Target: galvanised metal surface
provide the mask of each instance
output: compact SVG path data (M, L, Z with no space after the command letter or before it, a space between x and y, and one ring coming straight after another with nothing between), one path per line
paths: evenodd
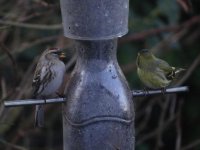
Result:
M128 18L129 4L129 0L60 0L61 11L62 13L62 18L64 33L65 36L73 39L86 40L100 40L111 39L125 35L128 31Z
M35 99L16 100L8 100L4 101L4 106L7 107L14 107L21 106L32 105L45 104L60 103L64 103L66 102L65 98L55 98L53 99L44 99L46 100L39 99L35 100ZM132 96L135 97L149 96L152 95L163 94L163 91L159 89L157 90L148 90L148 92L143 90L132 90ZM166 89L164 94L179 93L188 92L189 90L188 86L180 86L182 87L178 87L166 88Z
M134 144L135 140L134 133L134 109L132 97L132 94L124 77L118 65L116 57L117 39L112 40L100 41L76 41L76 48L78 52L78 58L77 63L65 92L66 96L66 102L63 106L63 122L64 150L112 150L116 149L125 150L134 150Z

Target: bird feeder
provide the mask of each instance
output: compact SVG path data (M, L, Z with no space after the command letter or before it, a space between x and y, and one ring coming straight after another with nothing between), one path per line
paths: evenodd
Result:
M135 141L134 126L134 110L131 92L119 66L116 58L117 38L127 33L128 19L128 0L100 0L96 1L86 0L61 0L61 7L64 35L75 40L75 48L78 52L78 56L76 65L69 82L65 91L66 97L66 102L63 106L63 122L64 150L105 150L120 149L133 150Z
M129 4L129 0L98 0L94 1L88 0L62 0L60 1L62 16L62 20L63 24L64 34L66 37L78 40L103 40L114 39L120 37L124 35L128 32L128 16Z

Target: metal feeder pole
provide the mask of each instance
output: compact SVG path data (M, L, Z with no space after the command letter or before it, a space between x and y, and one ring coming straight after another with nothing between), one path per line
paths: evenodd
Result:
M129 0L61 0L61 8L64 32L64 35L69 38L75 39L75 48L78 53L77 63L70 80L65 91L66 97L66 101L63 105L63 130L64 150L111 150L115 149L126 150L134 150L135 144L134 121L134 110L132 98L132 93L131 93L125 78L119 66L116 58L117 38L127 33L128 19L128 14Z

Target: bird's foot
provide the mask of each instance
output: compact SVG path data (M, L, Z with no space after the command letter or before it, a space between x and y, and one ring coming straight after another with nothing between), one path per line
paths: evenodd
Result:
M41 98L44 100L44 104L46 104L46 97L44 96Z
M166 93L166 88L162 88L161 91L164 96Z
M66 96L63 94L58 93L60 92L56 92L56 95L60 98L64 98Z
M143 87L144 94L146 97L149 93L148 89L144 88Z

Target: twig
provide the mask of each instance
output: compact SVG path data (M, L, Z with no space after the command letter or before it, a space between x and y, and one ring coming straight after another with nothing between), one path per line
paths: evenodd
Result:
M189 34L188 34L186 39L184 41L184 45L187 45L194 44L194 41L196 44L195 40L196 42L199 38L200 32L200 26L196 27L198 28L194 28L196 29L192 31L190 30Z
M4 26L0 26L0 31L6 29L10 27L11 26L6 26L8 25Z
M15 89L13 93L16 93L11 95L17 99L19 99L26 94L30 96L31 82L30 78L33 76L32 72L38 59L36 58L38 57L36 57L29 66L25 73L24 72L23 77L18 85Z
M168 36L161 41L153 47L152 46L151 50L153 53L157 53L158 56L160 54L158 53L164 52L160 50L162 49L162 50L167 48L165 47L169 47L169 45L171 45L173 43L178 43L179 40L187 33L189 29L188 28L184 28L178 32L172 34Z
M177 1L182 8L186 13L190 13L193 12L193 8L192 4L190 0L177 0Z
M161 106L162 110L159 120L157 129L158 129L157 133L156 142L156 146L155 150L159 150L163 145L162 137L164 124L165 120L165 114L166 116L168 105L169 107L170 97L172 95L168 95L165 100L162 104Z
M14 82L12 83L16 84L19 76L19 67L18 69L17 64L13 56L10 51L6 46L4 43L0 42L0 49L2 49L8 57L12 64L13 65L11 65L13 70L11 71L15 73L14 80L13 78Z
M195 59L188 69L186 73L182 78L182 79L174 85L179 86L182 84L190 77L193 72L193 70L194 72L196 68L200 63L200 53Z
M166 32L177 31L182 28L187 28L192 26L192 25L200 22L200 16L195 16L191 18L191 19L187 21L182 24L178 25L168 26L158 29L153 29L145 31L139 33L135 33L124 37L119 40L119 44L123 44L131 41L137 41L142 40L153 35L155 35L159 34L163 32Z
M0 41L0 46L2 49L6 54L11 61L14 67L15 69L16 67L16 63L11 53L10 54L10 50L1 42Z
M38 45L44 43L49 42L55 40L60 36L56 35L55 36L51 36L45 37L41 39L41 38L36 40L25 46L20 49L14 51L19 52L25 51L24 50Z
M1 143L13 148L19 150L27 150L27 149L21 146L15 145L4 140L0 139L0 141Z
M177 113L176 126L177 135L176 140L176 145L175 150L180 150L181 148L182 133L181 124L181 115L182 101L180 101L179 108Z
M18 53L30 48L43 43L52 41L58 38L57 34L56 36L47 37L40 39L34 41L30 43L30 44L18 49L12 51L11 54L13 54ZM6 57L6 55L2 55L1 57L0 55L0 61L4 60Z
M1 94L2 92L1 98L3 99L7 97L7 93L5 79L3 77L1 80Z
M35 12L27 16L24 16L20 17L18 21L23 22L27 21L35 17L38 17L43 15L47 13L43 13Z
M41 30L59 30L63 27L62 26L61 24L49 25L34 24L30 24L17 22L11 21L7 21L0 19L0 24L2 24L6 25L19 27L26 28Z
M155 96L154 100L150 100L150 98L148 97L142 97L141 99L137 98L139 99L134 99L138 101L135 101L135 106L136 104L135 109L136 107L137 116L135 117L140 118L145 115L146 115L147 112L146 109L152 109L153 106L160 101L160 96L156 97ZM145 106L143 104L144 102ZM146 107L145 109L143 108Z
M200 139L199 139L195 141L190 144L187 145L182 148L181 150L190 150L195 147L199 145L200 145Z
M136 145L139 145L145 141L157 135L157 132L159 132L159 129L157 128L151 132L144 135L144 136L140 138L139 137L137 142ZM177 115L177 114L173 117L175 118L170 118L164 122L162 129L162 131L166 129L168 126L169 125L170 125L173 120L176 119Z
M173 97L171 99L171 105L169 107L169 118L173 118L175 114L176 110L177 96L177 94L173 94Z
M150 106L148 105L147 104L148 107L144 109L145 113L144 117L141 123L137 125L139 126L135 128L137 129L136 132L136 136L139 135L142 130L146 127L148 123L151 118L152 113L151 115L152 109L153 109L152 104L154 104L154 100L153 102ZM141 114L140 115L142 114L138 112L137 114ZM136 117L139 118L139 116Z

